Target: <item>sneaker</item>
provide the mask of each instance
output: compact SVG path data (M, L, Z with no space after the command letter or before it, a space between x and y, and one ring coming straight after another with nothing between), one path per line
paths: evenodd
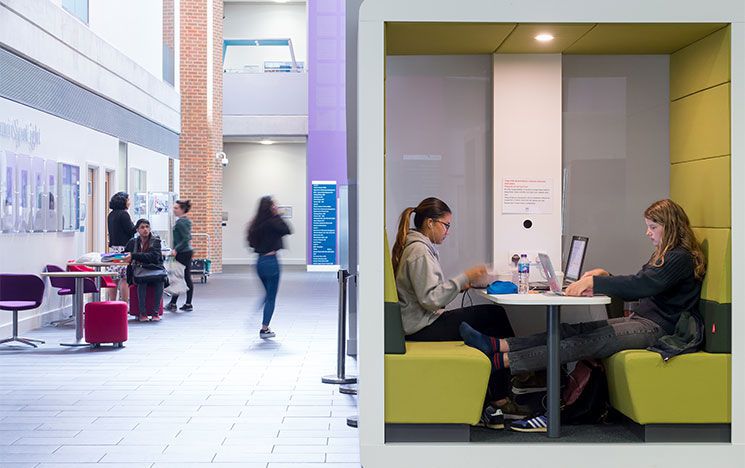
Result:
M548 420L547 416L542 415L532 418L528 418L517 421L512 422L510 429L520 432L547 432Z
M511 380L512 388L512 393L518 395L541 392L545 392L547 390L546 381L546 374L544 370L539 372L531 372L513 376Z
M188 312L193 310L193 306L190 304L184 304L180 309L180 310Z
M269 329L265 329L267 330L260 330L259 335L261 339L273 338L277 335L272 331Z
M484 409L480 420L478 426L496 430L500 429L504 429L504 415L500 409L496 409L490 405L487 405Z
M168 303L164 308L167 310L172 311L176 311L177 309L177 304L175 303Z
M534 414L531 408L528 406L518 404L514 399L508 398L506 403L497 407L503 414L505 419L512 420L516 420L521 419L532 416Z

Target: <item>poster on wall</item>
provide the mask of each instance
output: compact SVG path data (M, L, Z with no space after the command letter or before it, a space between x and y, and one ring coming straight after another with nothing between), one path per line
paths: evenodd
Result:
M59 205L61 226L61 230L67 232L78 231L80 228L80 170L78 166L60 163L59 190Z
M337 258L337 185L335 181L312 181L311 222L311 264L315 266L331 266L338 265Z
M32 207L32 230L35 232L41 232L45 230L45 219L46 215L44 211L44 200L46 193L44 184L45 164L45 160L39 157L32 158L32 198L33 202Z
M32 194L31 157L27 155L17 155L17 188L18 192L17 205L16 232L28 232L33 230L32 225Z
M43 198L43 205L45 217L45 231L50 232L60 231L57 206L58 187L58 166L55 161L47 160L45 164L45 195Z
M0 153L0 172L2 173L0 199L0 229L3 232L14 232L16 224L16 154L6 151Z
M548 178L508 178L503 178L502 211L503 214L551 214L553 207L552 179Z

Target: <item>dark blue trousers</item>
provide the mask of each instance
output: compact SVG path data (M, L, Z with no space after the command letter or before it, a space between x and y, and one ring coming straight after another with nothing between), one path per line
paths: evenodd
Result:
M278 290L280 275L280 267L276 255L263 255L259 257L257 264L257 273L265 289L266 293L264 301L263 318L262 324L265 326L269 325L274 312L276 298Z

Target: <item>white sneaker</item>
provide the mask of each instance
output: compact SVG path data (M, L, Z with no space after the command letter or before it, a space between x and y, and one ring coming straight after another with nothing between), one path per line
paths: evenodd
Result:
M259 335L261 339L266 339L275 337L276 335L274 332L269 329L265 329L267 330L260 330Z

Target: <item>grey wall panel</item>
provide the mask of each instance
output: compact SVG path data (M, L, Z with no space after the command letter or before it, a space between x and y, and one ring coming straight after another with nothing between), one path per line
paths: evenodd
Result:
M178 159L179 145L179 134L172 131L130 110L43 68L7 50L0 48L0 97L5 98L67 120L172 157Z

